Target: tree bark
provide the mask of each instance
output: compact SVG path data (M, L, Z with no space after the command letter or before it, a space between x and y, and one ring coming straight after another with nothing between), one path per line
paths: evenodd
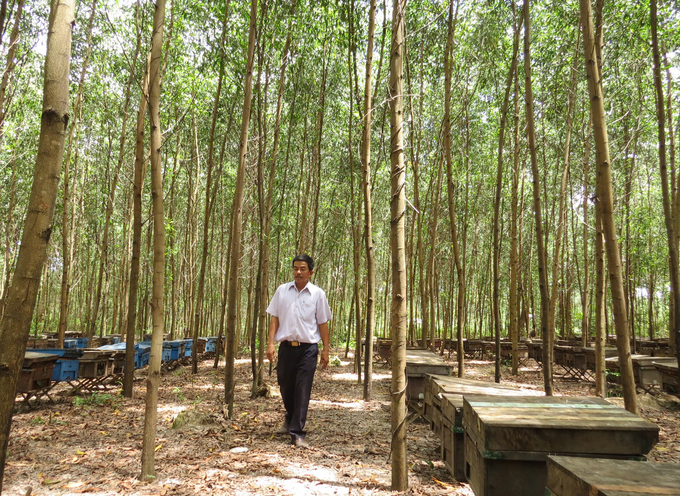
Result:
M231 238L231 255L229 277L227 321L227 343L225 357L225 402L228 406L228 417L232 419L234 404L234 369L236 332L238 269L238 264L240 257L243 202L248 139L252 91L253 67L255 42L257 29L257 0L251 0L249 27L249 35L244 92L244 102L242 114L242 125L239 146L239 162L232 210L234 214L233 232Z
M670 331L674 337L676 357L680 360L680 309L680 280L678 264L678 248L673 217L678 215L678 211L672 211L667 170L665 135L665 115L662 80L661 75L661 66L657 28L658 23L657 16L657 0L650 0L651 27L652 37L652 45L654 68L654 82L656 97L656 106L658 126L659 154L659 164L661 179L663 201L664 217L666 226L669 257L669 268L671 283L671 293L673 300L673 327Z
M93 0L89 21L87 46L84 60L81 68L77 94L73 109L73 116L69 133L67 150L63 168L64 180L64 185L62 207L62 274L59 323L57 337L57 347L62 348L67 325L69 303L70 281L70 270L73 252L70 247L70 222L68 214L69 201L71 201L69 189L70 183L70 167L73 145L78 136L77 130L81 112L82 98L85 77L89 63L92 44L92 32L97 0Z
M501 117L499 133L498 156L493 222L493 276L494 280L493 289L494 312L493 312L496 346L495 367L495 382L500 383L501 376L500 359L500 341L501 329L499 283L500 276L499 261L500 257L499 234L499 217L503 176L503 156L504 138L507 119L507 112L513 80L517 65L517 57L519 41L519 32L521 28L522 18L516 20L515 32L513 39L513 50L501 112ZM512 9L514 14L515 8L513 0ZM515 188L515 200L516 198L516 186Z
M392 477L391 491L405 491L408 487L406 440L406 385L405 368L406 336L406 278L405 255L405 173L403 139L403 56L404 50L405 0L393 0L393 13L389 88L391 141L390 148L391 174L391 198L390 202L391 220L390 238L392 258L392 275L393 283L392 292L391 333L392 337L391 426Z
M164 328L164 300L165 242L165 224L163 198L161 151L160 104L161 52L165 14L165 0L157 0L155 8L149 71L149 109L151 172L151 187L153 207L153 278L151 307L152 315L152 328L151 353L146 383L147 387L146 396L144 430L142 448L142 466L140 479L146 481L155 478L154 458L157 417L158 391Z
M123 385L123 396L131 399L133 392L135 350L134 345L137 320L137 301L138 297L141 247L141 235L142 223L141 218L143 182L145 177L144 156L144 124L148 100L150 55L147 58L146 68L142 83L142 93L138 110L136 132L133 193L133 229L132 250L129 281L128 309L126 329L126 361Z
M74 20L74 0L52 0L51 6L44 71L44 89L41 119L41 129L33 180L16 268L8 293L4 316L0 325L0 493L4 471L17 383L23 361L43 269L47 256L48 245L53 228L53 217L62 165L65 137L69 116L69 78L72 28Z
M454 198L454 189L450 122L451 116L450 108L451 104L451 85L452 63L451 59L453 47L454 33L454 27L453 0L450 0L447 43L445 62L445 101L444 134L444 150L447 167L447 183L448 205L453 253L456 266L458 282L457 305L457 351L458 377L464 377L463 331L465 320L465 276L460 254L458 235L458 230L456 226L456 212ZM456 15L459 3L456 2Z
M212 182L212 176L214 165L214 143L216 124L225 68L223 57L227 28L227 23L229 8L229 1L227 1L224 14L220 47L220 68L217 87L213 106L209 142L206 187L206 199L203 229L203 238L201 263L198 286L193 318L194 318L192 335L193 339L193 343L197 343L199 335L200 325L200 319L203 314L203 304L205 284L205 276L209 245L209 236L210 220L216 192ZM197 353L192 353L192 373L197 374Z
M533 205L535 218L536 240L538 262L541 317L541 335L543 343L543 356L544 388L547 396L553 396L553 385L551 355L553 340L549 330L549 302L546 255L544 245L544 239L540 192L540 181L536 148L533 109L533 99L531 75L530 40L530 1L526 0L524 6L525 31L524 44L525 92L526 117L527 121L527 138L529 146L532 170L533 194Z
M599 67L595 47L595 41L590 2L586 0L580 0L581 21L584 34L584 51L590 99L590 107L596 146L597 170L600 181L597 193L597 201L601 203L602 219L610 278L613 310L616 333L625 408L636 415L638 410L628 334L627 316L625 306L621 262L614 222L612 184L607 130Z
M370 164L371 152L372 76L372 65L374 38L376 0L371 0L369 11L368 42L367 50L365 76L363 122L362 143L361 150L362 154L361 159L363 171L363 178L362 185L364 201L365 235L367 281L365 351L363 397L364 401L370 401L372 392L372 377L373 339L375 323L375 286L376 282L375 265L375 256L373 242L372 207L371 194L371 168Z

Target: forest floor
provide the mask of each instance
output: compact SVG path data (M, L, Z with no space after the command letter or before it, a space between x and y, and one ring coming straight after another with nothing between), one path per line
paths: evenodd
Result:
M124 494L129 495L382 495L391 494L389 368L377 364L374 369L373 401L362 402L362 385L358 385L349 360L343 359L340 365L317 371L308 419L308 449L291 446L288 437L275 434L283 420L283 408L276 386L274 397L250 399L250 360L241 358L236 365L235 409L231 421L223 413L223 365L214 370L212 360L200 361L198 375L192 375L190 364L162 374L160 389L155 460L156 480L150 483L139 482L144 415L145 373L138 370L133 400L124 400L118 390L76 397L56 394L54 404L44 400L36 409L18 412L13 419L3 487L6 495ZM409 495L473 495L469 485L454 481L441 460L438 438L420 417L411 414L408 425ZM648 456L651 460L680 463L680 400L661 393L640 395L642 416L660 426L660 441ZM542 388L542 372L536 367L526 367L514 378L504 366L502 383L537 389ZM556 379L556 395L593 395L593 383ZM493 362L466 361L466 377L493 381ZM265 380L275 386L275 372ZM188 422L179 428L178 416ZM620 397L611 400L621 406Z

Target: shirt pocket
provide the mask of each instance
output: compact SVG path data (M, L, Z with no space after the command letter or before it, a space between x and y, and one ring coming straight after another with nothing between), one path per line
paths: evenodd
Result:
M299 301L300 317L304 322L312 324L316 322L315 314L316 312L316 307L314 303L311 299L303 299Z

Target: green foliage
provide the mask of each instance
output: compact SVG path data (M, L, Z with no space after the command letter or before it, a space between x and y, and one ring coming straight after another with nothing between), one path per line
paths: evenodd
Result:
M88 396L76 396L73 400L73 405L78 407L99 406L105 406L115 408L117 407L121 400L120 396L107 393L94 392Z

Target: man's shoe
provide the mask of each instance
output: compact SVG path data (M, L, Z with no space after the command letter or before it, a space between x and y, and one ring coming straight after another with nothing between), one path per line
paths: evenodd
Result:
M304 448L308 448L310 447L306 440L304 438L298 437L296 439L295 437L294 445L297 447Z
M283 435L285 434L289 434L289 427L288 423L284 421L277 432L277 434Z

